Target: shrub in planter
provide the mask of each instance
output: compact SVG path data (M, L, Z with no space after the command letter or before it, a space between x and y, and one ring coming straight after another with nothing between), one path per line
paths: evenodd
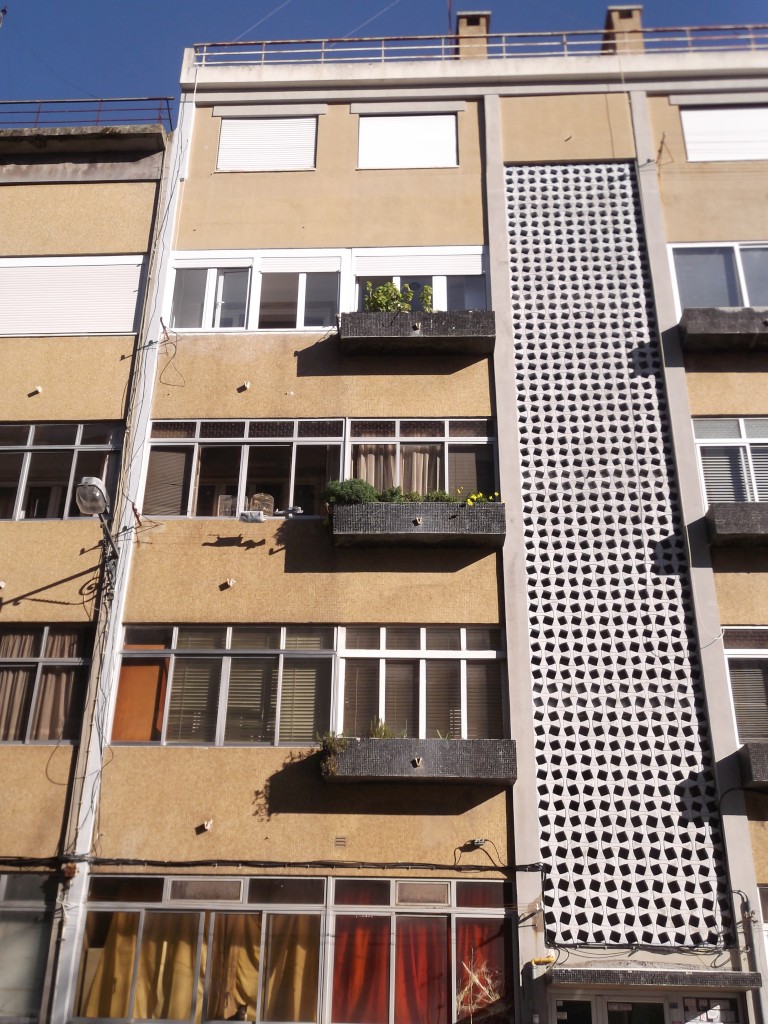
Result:
M410 285L404 281L399 289L393 282L386 282L373 289L372 282L367 281L364 299L365 311L370 312L411 312L414 293ZM432 312L432 299L433 295L432 286L425 285L421 288L420 301L422 312Z
M342 481L336 480L329 483L322 497L325 502L332 506L337 504L341 505L362 504L374 503L379 501L379 493L373 485L361 479L354 478Z

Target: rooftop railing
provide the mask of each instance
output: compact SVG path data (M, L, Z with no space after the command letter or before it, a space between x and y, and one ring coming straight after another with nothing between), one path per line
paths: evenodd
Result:
M768 49L768 25L729 26L619 30L614 39L605 30L504 34L464 37L461 44L471 50L479 45L487 47L487 58L571 57L603 55L618 52L672 53ZM318 63L353 63L426 60L452 60L458 58L458 36L452 34L443 36L377 37L350 39L318 39L196 44L194 48L194 63L199 66L222 66Z
M0 101L0 129L114 126L161 124L167 130L172 130L172 97L143 97L136 98L39 100L17 101Z

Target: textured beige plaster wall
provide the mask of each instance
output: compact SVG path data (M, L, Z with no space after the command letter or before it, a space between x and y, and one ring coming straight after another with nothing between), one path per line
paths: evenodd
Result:
M74 757L73 746L63 745L0 746L0 775L3 795L0 801L0 856L13 856L42 858L56 856L68 802L69 786Z
M316 169L290 172L216 172L220 118L214 118L211 109L201 108L196 114L189 173L184 185L183 202L175 247L179 249L342 246L385 246L479 244L484 242L479 123L477 104L469 102L466 111L458 114L459 167L380 170L357 170L358 120L346 104L329 105L327 113L318 117Z
M13 185L0 189L0 222L3 226L0 242L0 256L28 256L143 253L148 249L157 187L154 182L98 182L92 183Z
M627 94L591 94L514 97L504 97L501 101L503 160L510 163L627 159L633 159L635 151Z

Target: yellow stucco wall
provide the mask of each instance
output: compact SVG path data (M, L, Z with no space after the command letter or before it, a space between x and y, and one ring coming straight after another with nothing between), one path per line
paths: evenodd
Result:
M0 776L3 796L0 802L0 856L49 857L57 854L69 794L68 790L75 750L69 745L42 745L16 746L0 745Z
M4 226L0 238L0 256L23 256L138 253L148 250L157 185L151 182L95 182L91 183L16 185L0 188L0 222Z
M108 337L4 338L0 347L0 377L3 392L2 419L28 422L34 421L121 419L124 412L133 348L133 337ZM40 393L30 394L38 384L43 388Z
M341 549L333 547L329 532L320 520L269 521L262 524L248 524L233 520L168 520L148 523L139 531L125 618L129 622L254 622L359 623L400 621L418 623L498 623L499 617L497 590L497 556L478 549ZM219 589L227 578L237 581L231 588Z
M768 371L768 354L759 352L708 354L687 354L686 359L687 382L692 416L768 416L768 392L765 375Z
M632 159L635 153L628 98L625 94L597 94L518 97L506 97L501 100L503 158L505 162L522 162Z
M179 249L340 246L363 246L479 244L484 241L478 113L476 104L468 102L466 111L458 114L459 166L454 168L371 170L357 170L358 119L345 104L329 105L327 113L318 117L317 156L315 170L289 172L215 172L220 122L207 108L197 110L189 173L186 181L175 247Z
M750 822L750 830L756 878L758 885L768 885L768 796L756 793L748 793L746 797L747 803L747 811Z
M241 417L245 418L371 416L486 416L491 414L488 359L438 355L430 357L342 357L336 335L270 334L186 336L174 334L172 342L161 347L153 409L153 418ZM238 392L245 379L251 381L251 389Z
M6 585L0 592L0 625L15 622L86 622L91 620L96 593L95 589L101 557L101 534L98 521L81 519L68 521L41 520L18 522L0 522L0 550L3 554L0 574Z
M764 163L756 161L720 162L687 162L679 108L671 105L665 96L649 99L655 152L658 156L658 173L668 241L681 242L736 240L763 240L768 238L768 177L765 173Z
M763 550L738 550L712 549L712 558L721 622L725 625L765 625L768 621L768 554Z
M493 787L391 784L323 783L319 771L319 755L279 748L178 748L113 746L102 777L102 798L99 823L101 854L106 857L181 859L237 859L297 862L316 860L351 861L413 861L434 863L449 868L454 864L454 849L476 835L491 839L500 851L507 849L505 793ZM486 867L489 860L482 850L462 855L462 865ZM210 831L197 836L194 829L208 819L214 821ZM335 846L336 837L346 839L346 847Z

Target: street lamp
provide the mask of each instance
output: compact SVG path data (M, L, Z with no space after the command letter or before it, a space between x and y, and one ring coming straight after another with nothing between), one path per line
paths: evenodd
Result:
M110 512L108 496L104 482L98 477L83 477L76 487L75 498L78 509L83 515L98 516L102 528L105 557L105 568L107 579L109 583L108 590L111 596L114 586L114 576L115 564L119 557L119 550L107 523L107 516Z

